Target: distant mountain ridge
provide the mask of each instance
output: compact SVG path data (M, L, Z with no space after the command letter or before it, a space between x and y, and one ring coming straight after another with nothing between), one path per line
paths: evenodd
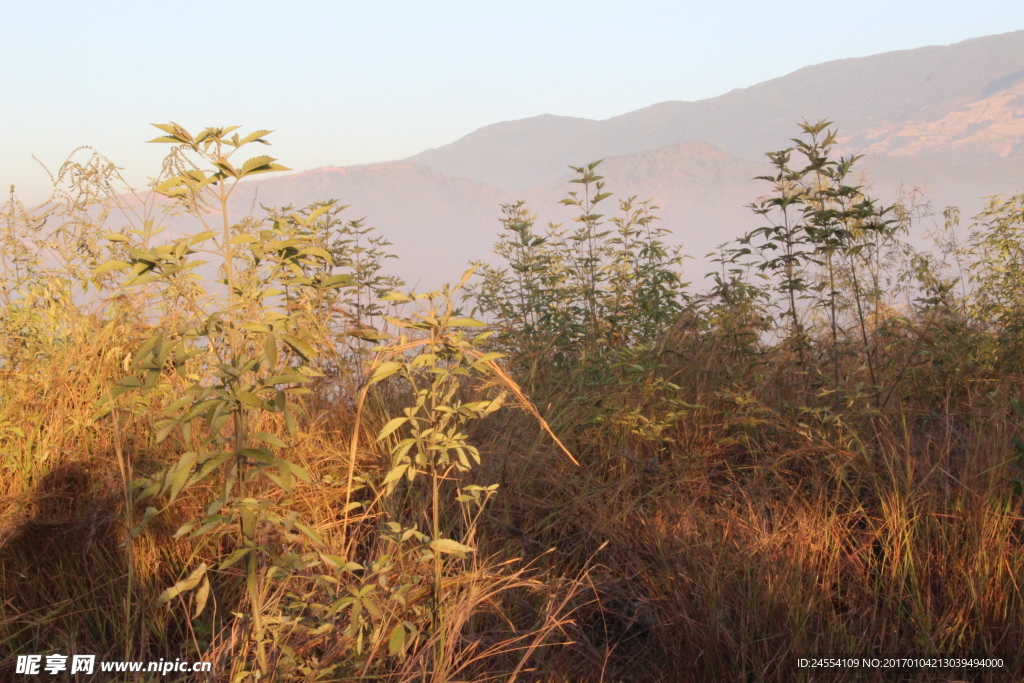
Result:
M866 131L844 140L845 146L867 154L883 154L907 156L922 156L973 163L986 163L996 159L1021 158L1024 139L1024 82L1017 82L1010 86L1000 88L959 108L951 110L942 117L930 120L915 120Z
M764 152L785 145L800 120L834 119L852 152L867 151L860 139L868 132L938 120L978 99L985 99L1024 80L1024 31L963 41L950 46L933 46L828 62L800 69L790 74L710 99L693 102L665 102L602 121L546 115L488 126L440 148L428 150L408 158L446 174L471 179L513 192L539 185L559 177L567 164L578 164L599 158L648 150L688 140L706 141L740 158L760 159ZM952 163L986 163L1007 157L971 146L947 149L937 145L917 152ZM1021 155L1024 151L1017 143L1009 155Z
M572 211L556 203L568 191L569 168L604 158L600 171L616 196L601 206L613 215L619 198L635 195L658 203L663 222L690 255L698 256L760 224L746 206L769 188L753 178L768 170L763 153L789 146L799 121L828 117L837 125L842 153L867 153L856 168L867 172L874 196L887 203L895 199L900 186L928 186L936 211L957 204L967 219L981 207L984 195L1024 192L1024 30L945 46L927 47L809 66L782 77L700 102L665 102L603 121L548 115L489 125L441 148L426 151L402 161L338 168L330 167L246 184L235 205L240 212L252 204L255 191L261 204L302 204L333 197L350 206L349 218L364 217L392 242L400 260L391 268L411 282L429 286L456 279L470 260L486 259L500 226L500 204L524 198L541 221L568 222ZM693 280L703 275L705 263L691 265Z

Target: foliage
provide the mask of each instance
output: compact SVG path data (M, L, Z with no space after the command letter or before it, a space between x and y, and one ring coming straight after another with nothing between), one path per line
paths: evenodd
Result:
M763 259L755 267L767 276L773 292L781 298L786 330L781 332L785 346L795 349L801 371L807 374L811 341L805 320L816 312L824 312L830 336L831 386L828 390L836 402L859 395L871 396L877 407L883 388L881 345L878 334L891 281L882 283L893 254L907 250L897 237L907 224L896 217L897 207L881 207L864 193L864 186L849 184L848 179L859 156L830 158L838 135L824 119L814 124L799 124L804 137L792 139L795 146L767 155L777 173L760 178L773 183L773 193L750 205L754 213L772 219L772 224L752 231L739 240L740 246L732 251L733 261L755 253ZM843 354L861 352L868 381L859 383L852 394L843 390L840 366ZM840 339L841 333L853 328L859 333L859 340ZM792 168L793 153L798 153L805 160L803 168Z
M1000 365L1019 373L1024 366L1023 348L1020 341L1024 326L1024 262L1022 258L1022 241L1024 237L1024 194L1006 199L995 197L990 198L983 212L978 216L963 250L968 264L969 281L973 288L971 315L981 323L991 328L995 333Z
M602 353L602 349L622 347L634 348L652 345L682 311L684 284L677 269L681 262L679 251L666 245L667 230L657 227L656 205L630 197L619 202L620 215L610 219L614 229L608 229L597 205L612 196L595 170L600 161L584 167L571 167L579 176L569 181L583 188L569 192L561 204L578 208L573 231L551 223L543 236L534 231L535 216L520 202L503 206L503 231L493 250L507 262L507 267L482 266L481 279L473 291L478 310L492 318L501 331L499 340L523 355L546 354L561 366Z
M84 148L56 172L54 201L26 208L13 192L0 213L0 460L4 527L0 537L0 640L10 652L90 652L109 660L208 659L220 680L337 681L792 680L791 662L802 653L1005 656L1024 634L1021 472L1021 197L993 198L961 241L955 209L936 216L915 192L883 208L854 179L857 157L833 158L836 132L823 122L802 125L792 148L771 153L770 191L751 207L765 225L718 250L706 291L694 292L681 280L681 260L652 203L624 197L615 212L598 163L576 167L567 224L542 227L523 201L504 205L494 265L480 265L455 286L417 295L385 272L388 243L334 200L240 214L230 198L245 177L282 168L269 156L244 154L269 133L160 125L171 153L150 192L122 191L117 166ZM914 250L903 237L933 219L944 222L932 251ZM1007 658L1010 676L1024 675L1024 662Z

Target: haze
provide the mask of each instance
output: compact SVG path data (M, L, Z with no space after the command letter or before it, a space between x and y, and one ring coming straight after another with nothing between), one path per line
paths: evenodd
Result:
M126 169L128 178L137 184L156 171L164 148L141 144L152 135L148 123L173 119L191 128L233 124L273 128L274 154L295 170L400 159L447 144L485 125L547 113L601 120L667 100L698 100L748 86L824 61L957 41L1024 28L1024 3L1005 1L935 2L781 3L612 2L420 3L407 2L203 3L5 3L3 40L0 44L0 187L16 184L23 199L42 199L49 182L31 155L54 167L78 145L92 145Z

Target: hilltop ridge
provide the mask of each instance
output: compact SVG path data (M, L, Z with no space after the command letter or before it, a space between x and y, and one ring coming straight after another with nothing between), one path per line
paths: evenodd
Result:
M800 121L829 117L838 127L841 153L867 153L857 168L866 172L874 196L887 203L895 200L901 185L927 187L934 208L959 205L966 219L981 208L984 195L1024 192L1024 30L942 46L926 47L808 66L781 77L699 102L664 102L602 121L548 114L486 126L450 144L400 161L345 167L329 167L251 183L263 204L284 201L299 204L332 197L352 206L349 217L364 217L395 245L403 274L430 287L459 272L472 260L486 259L499 228L500 204L524 198L542 222L568 220L568 211L556 204L568 189L569 168L605 158L601 171L617 198L635 195L655 200L665 225L690 254L698 256L758 225L746 206L768 189L754 177L767 171L764 152L788 147ZM242 193L238 206L253 199ZM604 210L614 213L615 199Z
M947 46L932 46L827 62L802 68L787 75L711 98L693 102L666 101L602 121L547 115L489 125L445 146L423 152L408 158L449 175L463 177L514 192L546 183L561 175L566 165L608 156L639 152L689 140L707 141L740 158L760 159L765 151L781 146L794 134L796 121L829 118L837 122L852 152L868 151L867 138L872 131L899 130L905 138L912 126L940 120L1024 80L1024 30L969 40ZM953 163L990 163L1006 157L982 144L962 144L953 148L924 141L913 153ZM1018 145L1010 154L1022 153Z

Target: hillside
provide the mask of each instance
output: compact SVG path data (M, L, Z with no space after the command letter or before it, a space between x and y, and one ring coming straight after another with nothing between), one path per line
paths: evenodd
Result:
M958 205L966 218L980 210L983 196L1024 192L1024 35L1023 31L943 45L813 65L771 81L699 102L666 102L603 121L548 115L490 125L441 148L424 152L404 161L338 168L329 167L249 184L263 204L305 203L334 197L351 206L350 218L364 217L393 243L403 277L431 288L456 275L472 260L486 259L499 227L500 204L524 198L542 222L568 220L572 213L557 204L568 189L569 165L579 166L605 157L601 172L617 197L653 198L664 222L690 255L699 257L758 224L746 206L768 188L754 177L767 171L763 153L787 146L801 119L831 118L839 128L841 153L866 153L859 166L877 199L894 202L901 186L925 188L935 210ZM699 279L708 263L690 263L690 278ZM252 192L238 196L238 209L252 205ZM606 213L614 211L618 202L603 204Z
M127 663L162 662L162 675L189 660L196 675L174 681L520 681L524 683L851 680L834 662L862 662L869 681L894 680L881 662L899 659L900 681L1024 681L1024 539L1024 405L1024 197L994 205L990 227L946 251L947 268L892 244L883 230L852 230L846 192L810 173L788 198L816 227L792 239L768 236L791 260L756 252L763 278L724 278L692 306L656 231L615 232L588 213L566 234L544 236L518 225L468 300L389 294L377 306L362 295L377 279L345 254L330 267L319 238L337 222L328 214L279 220L208 250L196 241L154 245L144 224L110 235L109 211L132 216L120 196L95 192L95 177L81 173L70 189L98 202L40 216L0 204L0 434L5 457L0 486L0 636L12 652L46 652L48 673L75 652L95 653L100 672L129 671ZM190 168L164 185L191 205L238 213L221 202L237 188L241 203L300 204L325 194L354 197L353 218L373 202L419 230L402 233L400 273L416 267L438 280L452 275L442 261L482 247L496 190L407 162L317 171L240 187L234 179L202 184ZM718 240L755 184L758 164L698 141L609 158L601 169L620 192L652 191L688 241ZM923 169L938 183L954 182L956 166L914 157L877 157L879 185ZM208 130L212 144L193 146L199 174L232 167L220 150L253 143ZM973 192L1021 170L1022 158L980 166ZM0 659L0 681L38 672L43 654ZM224 274L228 285L199 289L185 276L193 267ZM567 189L557 182L537 188L530 201L547 206ZM879 214L860 205L853 219L874 221ZM195 140L190 132L169 125L178 140Z
M409 159L450 175L472 179L515 192L559 178L566 164L652 149L687 140L707 141L740 158L759 159L764 151L778 147L795 134L794 123L828 117L837 122L852 151L864 151L880 142L872 134L888 132L904 139L914 127L935 122L1016 85L1024 76L1024 31L964 41L950 46L933 46L809 66L782 77L699 102L665 102L602 121L546 115L488 126L448 145L417 154ZM919 146L902 145L898 149L955 163L990 162L1022 153L1019 148L992 148L977 133L974 140L951 148L939 140L930 140L922 131ZM980 121L980 127L998 126L998 121Z
M499 230L500 204L522 199L538 216L538 224L570 222L572 209L558 204L570 188L571 170L550 182L518 193L504 192L483 184L452 177L417 164L398 162L342 168L325 168L241 185L233 205L240 214L256 201L265 205L302 205L323 199L337 199L351 207L345 212L350 220L364 217L394 244L391 248L400 260L388 264L389 270L425 287L435 287L456 276L473 260L491 260L490 248ZM764 162L738 158L708 143L692 141L606 159L599 168L614 196L601 206L607 217L615 216L620 198L652 199L664 226L673 232L672 240L694 259L687 262L687 279L698 280L708 271L709 261L703 257L722 243L760 225L756 216L746 207L769 188L755 177L770 170ZM873 154L858 163L872 195L887 204L896 200L901 188L924 188L936 213L951 205L961 207L965 220L979 211L986 195L1019 193L1024 187L1024 158L1014 158L968 167L927 158ZM920 245L925 244L925 234L912 237Z
M484 185L463 179L450 177L415 163L401 162L340 168L329 167L241 185L233 203L237 212L247 211L254 201L269 206L293 205L302 206L319 200L336 199L350 207L344 214L348 220L364 218L394 245L393 250L401 259L401 265L391 269L413 284L420 280L427 286L433 286L462 272L470 258L485 258L491 244L501 201L508 200L504 193Z

